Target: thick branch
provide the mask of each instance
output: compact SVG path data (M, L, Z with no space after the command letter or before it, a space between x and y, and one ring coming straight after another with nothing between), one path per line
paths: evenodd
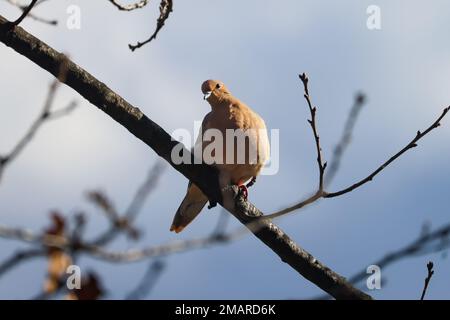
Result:
M145 143L187 178L193 182L214 202L218 202L244 224L250 223L258 220L257 228L252 232L263 242L268 246L284 261L306 278L337 299L370 299L371 297L350 285L345 279L328 268L299 246L293 241L279 228L270 221L257 219L263 215L258 209L238 196L238 187L233 187L225 191L223 199L219 184L217 170L207 165L175 164L171 158L171 152L178 142L172 140L169 134L142 113L138 108L134 107L75 63L70 60L67 64L67 75L65 82L89 101L130 131L134 135ZM8 21L0 16L0 41L26 57L57 77L60 63L65 59L63 55L19 27L9 31L7 27ZM190 152L183 147L183 152Z

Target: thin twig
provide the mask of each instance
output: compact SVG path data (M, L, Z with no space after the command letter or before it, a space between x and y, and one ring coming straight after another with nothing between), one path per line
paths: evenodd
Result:
M163 245L150 247L139 249L134 249L122 251L111 251L95 246L86 246L85 250L93 257L106 261L130 263L131 262L136 262L151 258L168 256L175 253L179 253L209 247L218 244L224 244L238 239L249 232L239 229L237 232L219 236L213 235L208 237L171 242Z
M173 0L161 0L161 2L159 6L160 14L160 15L157 20L157 25L155 30L153 34L146 40L142 42L139 42L135 45L129 44L130 51L134 51L139 48L150 42L156 38L159 32L165 24L166 20L169 18L170 14L173 10Z
M232 233L220 236L212 235L207 237L180 241L176 241L157 246L152 246L140 249L132 249L124 251L114 251L103 249L102 247L87 243L78 243L75 247L71 239L63 236L47 235L42 235L36 234L31 231L22 229L12 228L0 225L0 237L10 239L36 244L46 247L62 249L63 250L76 250L79 252L83 252L102 260L118 262L134 262L141 261L145 259L166 256L170 254L183 252L195 249L204 248L216 244L226 243L241 238L243 235L248 234L248 230L239 229Z
M126 218L127 217L121 217L114 205L113 206L112 202L105 193L98 191L92 191L87 194L88 199L95 205L103 212L110 223L110 228L105 232L96 238L93 242L97 245L104 245L112 240L116 235L122 231L126 232L131 238L137 239L139 234L138 230L134 228Z
M352 191L373 180L373 178L377 175L393 162L407 151L413 148L417 147L417 142L433 130L439 127L441 121L446 115L450 109L450 107L446 107L436 121L423 132L418 131L416 135L409 144L408 144L401 150L389 159L368 176L365 178L347 188L335 192L325 193L323 198L330 198L337 197Z
M142 280L140 281L138 286L129 294L128 294L127 298L132 300L141 299L149 295L154 286L156 282L161 276L163 272L166 268L167 262L158 257L158 260L151 262L147 271ZM221 243L220 240L230 242L238 239L238 237L234 238L229 236L225 233L228 220L229 220L230 216L224 209L220 214L218 218L216 226L211 234L210 239L219 241L215 243ZM246 228L241 228L238 232L233 233L235 234L249 234Z
M0 277L8 271L20 263L21 263L32 258L44 256L46 255L47 251L40 248L38 249L33 249L18 251L1 263L0 264Z
M22 137L8 154L0 156L0 180L5 167L9 164L18 156L31 141L39 129L46 121L58 119L71 113L77 106L77 102L75 101L70 102L67 106L61 109L51 110L54 103L54 100L56 93L61 81L65 80L67 69L66 71L65 63L62 62L58 79L53 80L51 84L43 107L40 113L23 137Z
M56 20L52 20L37 16L30 12L29 12L27 16L28 17L40 22L51 25L57 25L58 23L58 21ZM22 11L23 12L29 6L25 6L19 3L18 1L14 0L6 0L8 3L16 7ZM42 0L38 2L37 2L34 7L36 7L45 2L46 2L46 0Z
M137 9L139 9L144 7L148 4L150 0L141 0L135 3L124 5L120 4L117 0L109 0L110 4L111 3L119 9L119 10L124 11L131 11Z
M434 273L433 266L433 262L430 261L427 265L427 268L428 274L424 282L424 286L420 300L424 300L425 295L428 288L429 283Z
M320 143L320 139L317 128L316 119L317 108L312 106L312 102L311 101L308 86L309 77L304 73L299 75L304 87L304 97L307 102L311 115L311 119L308 119L308 123L309 123L312 129L314 137L316 147L317 157L317 161L319 169L319 185L318 192L323 191L324 185L324 174L327 166L327 162L323 163L322 156L322 149Z
M103 245L111 241L118 235L119 231L127 231L130 236L135 239L137 238L139 231L131 226L137 215L141 210L146 200L158 184L158 180L163 172L165 167L163 163L158 161L149 171L147 178L138 189L123 216L120 216L119 214L107 197L102 193L98 192L90 193L91 200L97 201L96 205L100 207L106 213L111 223L109 229L97 237L93 242L96 245Z
M21 16L13 22L12 21L13 26L16 26L20 24L30 12L35 5L38 0L32 0L30 4L24 9Z
M450 109L450 106L444 109L441 115L423 132L418 131L414 139L398 152L384 163L367 177L342 190L333 192L328 192L322 189L324 172L326 168L326 163L322 164L320 141L316 130L315 129L315 118L316 108L312 106L309 97L309 91L307 86L308 82L308 77L304 74L300 75L300 77L304 85L305 91L305 98L307 101L312 115L312 119L308 120L312 127L316 144L316 148L318 152L317 160L319 165L319 187L317 191L310 196L298 203L292 206L268 215L263 216L259 219L273 219L287 214L302 208L317 201L322 198L332 198L340 196L355 190L356 189L373 180L373 178L377 175L393 162L407 151L413 148L417 147L417 142L429 133L440 126L440 122L447 114Z
M365 95L359 92L355 97L354 103L348 115L341 138L338 143L334 149L333 156L328 167L327 173L325 177L325 185L329 185L333 180L339 170L341 161L344 153L348 147L351 141L353 131L359 115L365 103L366 99Z
M161 276L166 266L165 262L162 260L157 260L151 262L143 278L139 282L138 286L129 293L126 298L128 300L138 300L147 297L155 285L157 281Z
M412 242L397 250L387 253L380 259L371 264L376 265L383 269L392 264L406 258L421 256L442 251L448 249L450 246L449 238L450 232L450 224L446 224L432 232L424 234ZM366 270L364 270L348 278L350 282L355 284L365 279L367 275Z
M112 202L105 193L104 193L100 191L91 191L87 193L87 199L101 210L109 220L115 222L119 220L119 214L116 209Z
M53 111L48 114L46 119L49 120L54 120L65 116L70 114L73 110L74 111L78 104L76 101L71 101L65 107Z
M216 237L221 237L225 235L227 224L229 220L230 216L225 210L222 210L219 216L217 221L216 226L211 234ZM240 230L247 231L247 229L245 228L243 228Z
M127 220L133 221L137 215L141 210L145 202L149 196L155 189L158 184L160 178L166 167L164 163L158 160L149 171L147 178L143 183L138 189L136 193L124 214Z
M424 223L423 231L418 238L404 246L394 251L386 253L387 254L370 264L378 266L381 270L386 270L387 267L407 258L423 256L444 251L450 249L450 223L446 223L433 231L429 231ZM366 268L364 268L359 272L347 278L349 282L355 285L368 278L367 275ZM322 295L318 297L311 298L311 300L319 300L328 299L330 295Z

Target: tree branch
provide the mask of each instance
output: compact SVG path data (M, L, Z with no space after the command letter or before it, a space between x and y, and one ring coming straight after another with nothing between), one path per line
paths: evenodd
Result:
M157 20L157 25L155 30L153 34L146 40L142 42L139 42L135 45L128 44L131 51L135 51L137 49L150 42L156 38L159 32L165 24L166 20L168 19L170 15L173 10L173 0L161 0L160 7L159 5L160 15Z
M175 241L160 245L122 251L116 251L105 249L93 242L74 241L74 239L63 235L36 234L30 231L18 228L11 228L0 225L0 237L24 242L39 245L45 248L55 248L75 253L79 253L83 252L101 260L112 262L128 263L141 261L145 259L154 258L165 256L172 254L208 247L217 244L227 243L238 239L247 233L247 229L238 229L233 232L226 234L219 234L213 233L208 237L192 239L180 241ZM10 260L19 262L23 259L29 256L21 257L25 254L19 253L0 265L8 266L5 270L9 268ZM47 252L43 251L44 255Z
M371 265L375 265L384 270L389 266L403 259L414 257L422 256L434 253L442 252L450 248L450 223L447 223L432 231L429 230L429 224L424 224L422 231L418 238L399 249L389 252L379 259L371 263ZM354 285L356 285L367 278L367 271L365 267L361 271L348 278L348 281ZM329 295L322 295L309 299L312 300L320 300L329 299Z
M67 77L64 82L127 129L134 135L145 143L187 178L198 186L212 202L218 202L244 224L251 223L257 221L257 230L253 231L254 235L270 248L285 262L307 279L337 299L371 299L370 296L353 287L342 277L324 265L290 239L284 232L270 221L259 219L262 215L261 211L239 196L238 188L234 186L223 190L223 197L219 184L217 169L207 165L178 164L173 162L171 158L172 149L180 143L173 141L168 133L142 113L138 108L134 107L75 63L68 61L67 66ZM0 41L26 57L57 77L59 66L66 57L19 27L12 29L6 28L8 21L0 15ZM183 147L183 152L190 154L188 150Z
M441 121L446 115L450 109L450 107L448 107L443 110L442 114L438 117L436 121L427 128L424 132L418 131L415 137L402 149L379 167L368 176L365 178L347 188L335 192L325 193L324 196L326 198L331 198L343 195L352 191L362 186L367 183L372 181L375 176L377 175L398 158L406 152L411 149L417 147L417 142L433 130L439 127Z
M120 216L119 214L107 197L103 194L99 192L90 192L87 197L96 204L107 216L111 224L109 229L97 237L93 242L96 245L103 245L113 240L118 233L118 231L124 231L128 232L128 235L136 239L139 234L139 230L131 226L147 198L156 186L164 168L163 163L158 161L150 170L146 179L143 184L139 187L124 214Z
M407 151L416 147L419 140L420 140L436 128L440 127L440 123L447 114L450 109L450 106L445 108L439 117L423 132L418 131L415 137L407 145L370 174L366 177L348 187L338 191L332 192L328 192L322 188L320 186L323 186L323 179L326 163L322 165L322 159L320 155L321 146L320 148L319 138L315 129L315 119L314 117L309 121L313 130L319 157L318 155L319 173L320 171L319 179L319 187L315 193L298 203L292 206L268 215L264 216L264 219L273 219L287 214L302 208L323 198L334 198L348 193L355 190L369 182L371 182L374 178L376 176ZM315 108L312 108L309 99L309 93L307 87L308 77L304 74L300 76L305 85L306 81L305 90L305 99L306 97L312 114L315 114Z

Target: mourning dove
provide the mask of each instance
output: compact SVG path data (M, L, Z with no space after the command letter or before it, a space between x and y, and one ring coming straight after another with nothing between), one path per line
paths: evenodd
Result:
M262 118L245 104L233 96L227 88L221 81L207 80L202 84L201 89L204 95L204 99L208 101L212 109L205 117L194 149L200 149L204 162L216 166L219 171L220 186L237 185L247 198L247 187L253 185L260 171L269 157L270 149L266 126ZM170 231L180 232L197 216L209 200L195 184L189 182L186 195L176 213L171 226ZM217 142L218 134L223 137L223 145L215 144L216 148L211 148L212 144ZM208 163L208 157L214 161ZM214 140L210 137L207 136L214 136ZM243 136L243 140L238 139Z

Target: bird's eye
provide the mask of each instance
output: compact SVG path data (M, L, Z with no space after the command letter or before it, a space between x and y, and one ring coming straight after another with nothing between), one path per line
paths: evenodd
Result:
M221 88L221 84L217 83L219 84L216 84L216 89L220 89Z

